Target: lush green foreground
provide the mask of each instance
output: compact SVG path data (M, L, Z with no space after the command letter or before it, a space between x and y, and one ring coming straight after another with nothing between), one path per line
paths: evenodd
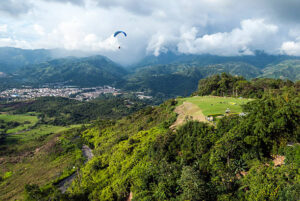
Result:
M79 170L85 160L82 151L82 139L80 136L81 132L86 129L81 123L87 122L99 118L119 118L140 108L144 103L127 98L101 97L103 98L90 102L81 102L64 98L45 97L32 101L0 104L0 144L0 200L24 200L24 191L34 191L37 185L43 186L50 191L59 193L57 186L59 182ZM40 200L37 196L30 200Z
M193 97L183 98L179 98L178 101L180 103L186 102L184 101L190 102L198 106L202 111L205 116L215 115L218 114L223 115L227 109L228 108L229 108L231 113L238 113L242 112L242 108L241 105L243 105L252 100L250 99L238 98L226 97L206 96L195 96Z
M158 107L148 107L136 113L118 121L99 121L91 128L82 133L85 142L94 148L95 157L81 170L79 175L67 193L63 195L44 187L33 191L27 190L27 200L33 200L34 196L39 196L43 201L52 198L63 200L126 200L131 193L135 201L166 200L293 200L298 200L300 189L300 148L298 144L300 140L300 101L297 92L292 89L280 95L267 95L263 98L248 102L242 109L248 114L242 118L237 115L226 116L219 120L216 127L200 122L190 121L180 127L174 132L168 128L176 119L176 115L173 111L178 103L174 100L170 100ZM278 163L275 159L281 158L285 159Z
M61 132L66 128L52 125L39 124L25 135L22 133L16 141L12 142L15 146L9 146L10 135L5 137L1 156L6 161L22 153L31 153L33 157L25 157L15 163L11 162L6 162L6 169L1 172L3 180L0 184L3 199L20 198L21 188L25 183L30 184L25 186L24 200L77 200L122 201L126 200L132 195L132 201L195 200L268 200L297 201L300 196L300 103L299 88L295 85L279 87L275 90L267 90L263 91L259 88L253 88L252 96L256 89L260 93L254 100L230 98L198 97L175 100L171 99L159 106L153 107L149 106L139 111L117 120L99 119L87 128L76 129L68 132ZM177 120L177 114L173 111L183 100L190 101L199 106L206 114L217 113L232 105L237 113L243 111L247 116L241 116L234 114L225 116L217 121L215 125L194 121L188 121L174 130L169 128ZM233 91L236 81L234 77L224 75L211 82L211 87L201 86L198 91L211 95L217 93L221 94L229 89ZM77 171L76 178L66 193L61 193L57 188L57 182L74 172L73 165ZM94 157L84 165L80 148L83 142L93 149ZM12 187L14 182L19 190L15 194ZM223 88L213 88L222 84L226 83ZM60 118L56 112L54 118ZM9 159L5 158L5 154L9 154ZM273 83L273 79L267 82Z

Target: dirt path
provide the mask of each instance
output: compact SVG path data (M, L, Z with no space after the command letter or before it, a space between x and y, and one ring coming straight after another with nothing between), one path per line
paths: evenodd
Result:
M174 110L178 115L177 119L174 123L174 124L170 126L171 129L175 129L177 126L181 125L186 122L187 118L188 119L196 120L202 122L208 122L205 117L200 108L196 105L192 103L188 102L184 102L183 104L179 106Z
M131 191L128 197L127 201L131 201L133 198L133 193Z
M61 181L58 185L58 189L63 193L65 193L67 189L71 184L74 179L75 179L76 173L75 171L73 174L66 178Z
M91 160L93 157L94 156L91 149L86 145L83 145L82 149L83 153L83 154L87 159L87 161Z
M75 171L73 174L59 182L58 185L59 190L63 193L65 193L69 186L70 186L72 182L76 177L77 173ZM93 155L92 151L87 145L83 145L82 150L83 154L87 159L85 163L92 159L94 155Z

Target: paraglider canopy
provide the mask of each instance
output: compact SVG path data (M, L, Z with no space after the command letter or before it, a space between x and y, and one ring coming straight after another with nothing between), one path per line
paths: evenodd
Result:
M117 31L114 33L114 37L115 37L119 34L121 33L124 34L125 37L127 37L127 34L123 31Z

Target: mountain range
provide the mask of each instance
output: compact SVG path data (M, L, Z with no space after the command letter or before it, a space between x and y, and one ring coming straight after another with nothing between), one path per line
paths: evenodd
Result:
M291 80L296 81L300 79L300 57L289 56L285 55L270 55L260 51L256 51L255 55L243 56L232 56L202 55L180 54L171 52L163 53L158 56L151 55L146 57L139 62L133 65L124 67L114 62L108 58L100 55L84 57L89 54L78 52L72 52L64 50L26 50L15 48L6 48L0 48L0 89L2 89L23 84L35 86L39 86L48 83L62 83L68 85L74 85L82 87L106 85L111 85L125 90L142 91L154 96L162 96L167 98L181 95L186 96L191 94L196 89L199 80L206 77L224 72L234 75L239 75L249 79L266 77ZM73 54L83 57L69 56Z
M118 65L107 58L102 56L92 56L90 57L80 58L70 57L59 59L49 61L38 64L29 65L22 68L16 72L15 77L17 77L24 82L31 85L51 83L64 83L68 85L73 85L85 87L90 86L117 85L116 83L120 82L127 73L125 69Z

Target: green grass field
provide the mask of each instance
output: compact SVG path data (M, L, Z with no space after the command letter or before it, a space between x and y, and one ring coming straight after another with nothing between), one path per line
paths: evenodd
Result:
M225 114L226 109L229 108L231 113L238 113L242 112L241 104L245 104L254 99L250 99L226 97L205 96L193 96L195 97L181 98L177 99L178 101L178 105L181 105L184 101L192 103L196 105L201 109L203 114L206 116L214 115L219 114Z
M38 117L33 114L22 114L18 115L6 114L0 114L0 120L4 120L6 122L12 121L20 123L21 125L16 127L12 129L7 130L7 133L16 133L30 128L35 125L38 121Z
M5 139L5 146L15 145L13 146L15 147L9 147L9 149L13 149L15 153L16 152L20 152L21 151L30 149L41 145L40 143L46 139L49 136L56 133L62 132L68 130L72 128L80 127L82 125L73 125L65 127L61 126L45 125L41 125L31 130L17 134L8 135Z

